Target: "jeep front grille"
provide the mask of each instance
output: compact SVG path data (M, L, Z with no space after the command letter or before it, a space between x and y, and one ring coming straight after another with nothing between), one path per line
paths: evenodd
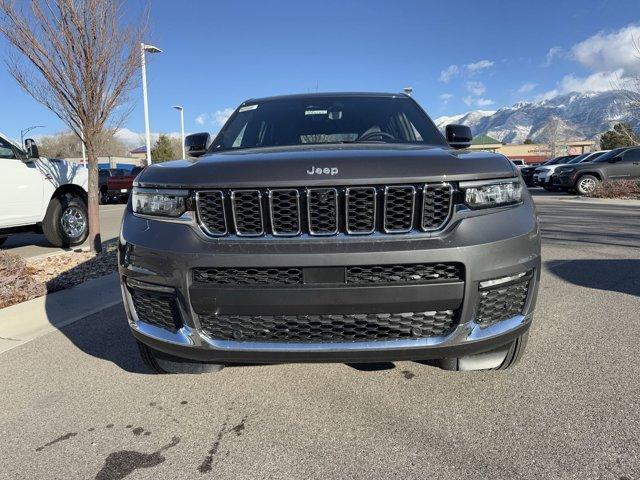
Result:
M441 230L447 224L452 212L453 187L447 183L436 184L298 188L258 189L225 189L200 191L196 192L196 207L199 224L207 235L217 237L229 235L244 237L254 237L266 235L289 237L305 234L313 236L327 236L339 234L364 235L376 233L389 234L402 234L414 231L429 232Z
M333 342L378 341L400 339L413 339L446 335L455 328L457 321L456 313L451 310L437 311L394 313L300 315L199 315L200 324L203 332L213 339L243 341L270 342Z

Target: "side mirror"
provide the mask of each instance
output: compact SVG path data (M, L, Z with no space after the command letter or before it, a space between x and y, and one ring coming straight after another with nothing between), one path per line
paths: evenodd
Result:
M31 138L27 138L24 142L25 151L26 151L28 160L29 159L36 159L40 158L38 148L36 142L32 139Z
M468 148L471 144L472 138L473 138L470 127L463 125L451 124L446 126L445 130L446 134L446 139L449 145L455 149L459 149Z
M185 137L185 148L187 156L197 157L201 156L205 154L211 142L210 134L206 132L202 132L189 135Z

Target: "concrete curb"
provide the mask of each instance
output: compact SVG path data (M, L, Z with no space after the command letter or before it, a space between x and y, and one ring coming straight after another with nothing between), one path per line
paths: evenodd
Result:
M50 332L71 324L88 316L122 302L120 287L116 273L90 280L70 289L57 292L9 307L0 310L0 354Z

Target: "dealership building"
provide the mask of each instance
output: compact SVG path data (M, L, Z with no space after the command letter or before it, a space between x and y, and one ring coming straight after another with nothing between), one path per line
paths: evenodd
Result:
M568 141L557 144L555 148L555 153L551 145L546 143L536 144L503 144L499 141L487 135L483 134L474 138L470 148L473 150L482 150L500 153L512 160L522 160L526 163L536 163L543 162L555 156L566 155L577 155L590 152L595 151L596 145L594 141L586 140L580 140Z

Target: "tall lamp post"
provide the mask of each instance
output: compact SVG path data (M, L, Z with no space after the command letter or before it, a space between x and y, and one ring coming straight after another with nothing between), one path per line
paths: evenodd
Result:
M24 137L26 134L27 133L37 128L43 128L46 126L40 125L36 125L27 128L20 131L21 137L21 145L20 143L21 149L24 145Z
M151 153L151 144L149 122L148 104L147 91L146 70L145 52L152 53L160 53L163 51L157 47L143 43L141 43L141 63L142 79L143 95L144 109L145 125L146 147L147 164L152 164Z
M181 133L182 155L182 159L186 159L185 142L184 121L184 109L182 106L176 105L172 107L180 112L181 126Z

